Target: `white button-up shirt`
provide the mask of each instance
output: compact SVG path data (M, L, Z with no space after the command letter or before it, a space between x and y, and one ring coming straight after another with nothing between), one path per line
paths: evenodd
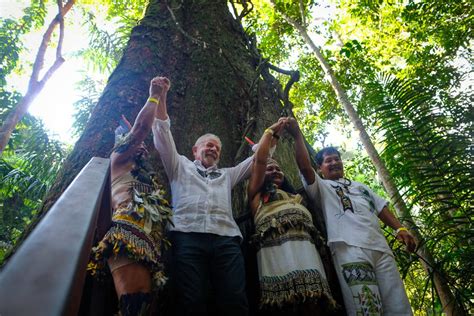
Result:
M170 129L170 119L163 121L156 118L152 127L155 146L159 152L166 172L170 182L172 198L174 228L170 226L170 230L185 232L211 233L223 236L242 236L240 231L233 217L231 202L231 189L242 180L250 176L253 157L249 157L235 167L218 169L216 165L206 169L198 160L193 162L184 156L178 154Z

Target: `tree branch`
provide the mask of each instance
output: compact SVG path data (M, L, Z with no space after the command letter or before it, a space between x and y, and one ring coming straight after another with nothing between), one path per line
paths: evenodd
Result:
M76 0L70 0L63 6L61 0L57 0L58 8L58 14L53 18L43 36L42 42L41 42L33 65L28 87L27 91L23 97L12 110L8 115L0 128L0 156L7 145L13 131L18 123L22 118L35 98L41 91L45 84L53 74L65 61L61 54L62 47L64 36L64 22L63 18L65 14L67 14L74 4ZM60 27L60 33L58 41L58 45L56 51L56 59L52 66L48 69L41 80L39 82L39 74L44 65L44 60L47 48L51 41L51 37L58 23Z
M282 93L280 90L281 98L284 102L283 116L289 116L292 108L291 104L289 100L289 92L292 86L295 82L299 81L300 77L300 72L296 70L297 71L291 70L285 70L271 64L267 62L266 64L268 68L283 74L291 76L290 79L285 86L285 87Z
M267 61L266 65L271 69L280 73L282 73L286 75L291 75L296 71L290 70L285 70L276 66L271 64Z
M62 47L64 36L64 18L62 14L62 0L57 0L58 6L58 13L59 11L58 18L60 15L59 22L59 33L58 45L56 51L56 59L58 59L62 58Z
M302 0L299 1L299 6L301 18L302 23L303 27L306 27L306 21L304 13L304 6Z
M64 34L64 22L63 18L65 14L69 11L75 2L75 0L69 0L63 7L61 0L58 0L58 13L55 17L50 23L46 31L43 36L43 39L38 50L33 67L32 74L30 78L29 85L33 88L38 84L38 80L39 74L44 65L44 59L48 45L51 41L51 37L55 29L58 24L60 25L60 34L58 42L58 46L56 52L56 59L62 59L61 52Z
M240 21L253 10L254 6L252 2L250 1L243 1L242 4L244 8L239 16L239 21ZM251 6L249 7L248 8L248 4L249 2Z
M59 57L59 58L55 60L54 64L47 70L42 79L42 80L37 83L37 88L41 89L43 88L45 84L56 70L65 62L65 59L63 57Z
M252 2L248 0L244 0L240 1L229 1L231 4L235 18L240 22L241 22L243 18L247 15L253 10L254 6ZM243 8L240 14L239 14L237 9L234 3L238 3L242 5ZM250 7L249 8L248 3L250 3Z

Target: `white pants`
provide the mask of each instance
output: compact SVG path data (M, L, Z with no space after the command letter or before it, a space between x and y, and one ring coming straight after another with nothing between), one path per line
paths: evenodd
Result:
M342 292L347 313L350 316L372 316L381 315L390 316L394 315L405 316L413 315L401 278L394 259L391 255L383 252L348 245L342 242L338 242L330 246L335 266L341 287Z

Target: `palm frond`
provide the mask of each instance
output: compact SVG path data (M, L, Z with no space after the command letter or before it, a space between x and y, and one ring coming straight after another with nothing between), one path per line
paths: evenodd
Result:
M454 287L457 297L466 287L472 290L473 284L461 276L465 273L474 273L470 260L464 261L466 254L474 258L474 239L472 235L474 214L471 208L472 198L472 190L474 186L472 150L473 134L465 131L472 131L474 122L465 119L467 111L463 116L459 114L471 106L465 103L470 97L459 97L450 99L460 102L446 104L444 100L416 86L416 83L382 74L372 86L366 98L371 104L380 126L378 132L382 134L384 147L382 155L397 182L404 197L410 204L412 211L426 241L426 245L435 257L438 265L448 272L450 284ZM469 304L468 300L463 300L464 307Z

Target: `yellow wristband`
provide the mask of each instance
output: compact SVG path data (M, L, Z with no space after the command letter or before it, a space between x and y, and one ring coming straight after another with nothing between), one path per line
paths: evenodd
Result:
M265 129L264 134L267 133L268 133L273 136L274 135L274 131L270 128L266 128L268 129Z
M147 101L148 102L152 102L158 104L159 104L159 100L155 98L151 97L149 97Z
M404 231L408 231L408 229L404 227L402 227L398 228L395 232L395 236L396 236L400 233L398 232Z

